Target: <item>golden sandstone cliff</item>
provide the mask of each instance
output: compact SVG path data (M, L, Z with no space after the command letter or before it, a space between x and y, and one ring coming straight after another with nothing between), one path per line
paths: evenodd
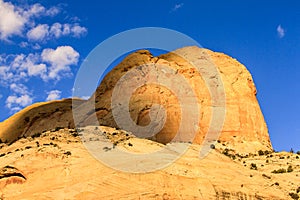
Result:
M256 89L250 73L242 64L227 55L196 47L187 47L156 57L144 49L129 55L106 76L92 97L88 100L70 99L35 104L26 108L0 124L0 140L7 143L0 143L0 199L205 199L288 199L297 192L300 180L299 156L292 153L274 153L270 141L265 121L256 98ZM161 119L165 121L163 128L155 135L150 136L114 129L119 128L113 116L111 98L117 83L128 71L135 70L139 73L152 64L166 66L184 78L195 93L198 109L187 107L187 111L199 113L199 119L194 138L185 137L190 127L183 126L185 131L178 131L180 124L189 124L189 118L184 115L178 94L164 86L156 84L143 85L135 90L129 100L129 115L135 123L144 127L151 123L151 106L158 104L163 105L167 116ZM99 152L108 156L118 150L141 154L146 154L170 146L175 150L166 152L160 159L166 159L176 153L176 148L181 148L182 142L192 142L189 148L179 159L162 169L146 173L127 173L113 169L92 157L85 147L94 141L100 141L105 147ZM225 92L225 116L220 135L212 141L214 145L205 158L199 160L199 152L212 118L213 101L206 81L187 60L205 64L208 56L220 73ZM79 113L77 120L79 123L76 129L73 119L72 109ZM290 165L292 170L283 174L272 172L282 168L287 169ZM135 163L134 158L129 158L120 166ZM83 135L91 133L94 138L86 139ZM146 155L145 162L153 162ZM158 165L162 160L158 160L151 165ZM122 101L126 97L120 95L118 100ZM92 117L95 111L97 118ZM96 104L91 111L90 106ZM180 83L174 86L180 88ZM142 139L146 137L152 140Z
M225 92L225 120L218 140L222 141L234 146L240 151L247 152L272 149L266 124L258 103L256 97L256 89L249 71L240 63L236 60L224 54L214 52L196 47L185 47L174 52L154 57L149 51L143 50L138 51L128 56L105 77L95 93L95 103L96 112L100 124L112 127L118 127L112 114L111 103L112 93L118 81L129 71L134 69L138 69L142 66L151 64L158 65L162 65L172 69L177 73L182 75L194 91L199 105L199 109L192 107L188 112L189 117L184 118L187 121L180 121L183 117L181 111L181 106L177 95L166 87L155 84L144 85L136 89L131 97L129 105L130 113L131 117L136 124L144 126L151 122L149 115L151 106L155 104L160 104L166 109L167 117L163 129L157 134L150 138L158 142L167 143L173 140L178 131L180 124L188 124L191 117L191 113L198 112L200 120L198 125L199 127L192 142L194 143L201 144L209 128L212 119L212 107L211 96L202 75L185 59L178 55L189 55L189 60L193 59L197 61L206 59L210 59L218 69L220 73ZM176 141L185 141L185 134L189 131L188 127L179 132ZM86 115L81 125L97 124ZM176 87L181 88L180 83L177 83ZM129 76L126 81L133 78ZM94 101L92 97L89 101Z

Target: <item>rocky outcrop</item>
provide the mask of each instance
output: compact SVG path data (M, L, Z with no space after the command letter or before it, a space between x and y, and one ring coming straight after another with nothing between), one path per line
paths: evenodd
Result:
M180 141L191 140L187 136L191 129L190 122L194 113L198 113L199 119L198 128L192 142L200 144L204 141L205 136L209 129L212 118L214 106L211 97L211 92L207 85L207 80L195 68L190 61L192 58L194 63L199 62L205 73L205 67L207 60L215 65L219 72L225 90L226 102L223 106L226 110L225 119L219 140L227 143L239 151L244 152L263 150L272 150L267 127L256 97L256 89L251 75L244 65L227 55L196 47L186 47L170 53L155 57L148 50L141 50L129 55L106 76L97 89L94 95L89 101L90 105L95 102L96 113L100 124L113 127L119 127L115 120L115 116L121 116L121 112L113 116L112 109L112 98L113 92L119 80L123 79L124 84L123 87L129 87L128 83L138 74L128 75L130 71L137 71L137 73L144 73L148 66L155 65L157 68L155 73L159 74L158 70L164 70L169 67L174 73L183 76L186 82L192 89L196 97L198 107L192 107L188 108L188 112L183 113L182 110L183 105L179 103L180 97L175 92L163 85L155 84L145 84L135 90L130 98L129 104L130 116L135 123L141 126L146 126L151 123L151 119L150 114L152 106L158 104L164 107L167 117L160 120L165 122L164 126L156 135L149 137L145 134L150 139L163 143L167 143L171 141ZM86 115L81 122L80 125L99 124L92 116ZM176 88L183 88L181 81L172 80ZM121 92L119 96L120 102L126 104L126 97ZM179 128L182 125L189 124L178 132ZM165 67L164 69L160 69L156 66L161 66ZM182 97L188 93L181 93ZM212 74L211 79L216 78ZM137 135L142 135L136 132Z
M72 113L72 106L77 106L84 102L84 100L76 99L63 99L49 102L39 103L34 104L22 110L6 120L0 123L0 138L2 142L6 142L10 143L22 137L32 136L32 135L41 133L48 130L63 128L74 128L74 123Z

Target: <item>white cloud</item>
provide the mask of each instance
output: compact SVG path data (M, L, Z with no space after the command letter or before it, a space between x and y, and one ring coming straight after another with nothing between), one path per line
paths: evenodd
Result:
M33 98L29 95L31 95L28 89L25 85L21 84L12 83L10 86L10 89L13 94L13 95L8 96L5 103L6 103L6 107L8 108L13 112L17 111L24 107L29 105L32 104Z
M56 100L61 98L61 91L57 90L53 90L47 93L48 95L46 99L46 101Z
M84 27L78 25L74 25L71 29L71 31L74 37L80 37L86 34L87 33L87 29Z
M27 36L28 41L36 42L40 42L44 40L47 40L64 36L79 37L83 36L87 33L87 29L81 26L77 23L66 24L54 23L52 26L47 24L40 24L36 26L36 19L44 16L48 17L52 17L60 13L61 9L55 6L48 9L38 3L29 6L23 7L17 5L10 2L5 2L2 0L0 0L0 11L1 15L0 20L0 40L8 41L11 42L10 37L17 36L22 37ZM20 46L24 48L32 46L22 42L21 41Z
M12 83L10 86L10 90L15 93L18 94L24 95L29 94L28 89L25 85L21 84Z
M23 41L24 42L22 42L18 45L22 48L24 48L28 47L29 44L28 43Z
M28 75L31 76L39 76L43 79L46 79L46 74L47 68L45 64L31 64L33 65L29 65L28 68Z
M49 26L46 24L39 24L39 25L32 29L28 31L27 36L29 40L34 41L40 41L44 40L49 34L49 30L48 32Z
M44 14L46 10L46 8L41 5L42 4L37 3L33 5L29 8L30 9L24 11L23 16L26 18L34 17L32 16L38 17Z
M58 38L62 36L67 36L69 35L73 37L79 37L83 36L87 33L87 29L86 28L81 26L77 24L65 24L55 23L51 26L50 31L50 33L53 37Z
M62 34L65 35L69 35L71 32L71 28L70 24L64 24L63 27Z
M21 54L19 55L10 55L6 56L6 58L2 60L2 63L0 63L0 84L7 87L11 83L13 83L22 80L26 80L27 76L23 63L25 58L25 55ZM7 61L10 64L6 64Z
M0 20L0 40L10 41L10 37L15 36L19 36L23 37L25 35L24 32L28 32L27 36L31 39L35 41L36 40L40 40L44 38L48 32L45 25L41 26L34 27L29 33L27 28L32 28L35 24L35 19L36 19L42 16L48 17L52 17L60 13L61 9L56 6L54 6L48 9L38 3L28 6L23 6L23 7L13 3L0 0L0 11L1 15Z
M54 36L56 38L57 38L61 37L62 33L62 25L59 23L55 23L51 26L50 30L50 34Z
M40 61L40 56L37 54L29 54L28 56L23 58L18 64L20 68L26 72L28 76L39 76L43 79L46 77L47 67L44 63L39 63Z
M79 53L76 51L70 46L59 46L61 47L57 47L57 49L44 49L41 56L42 60L42 61L46 62L50 64L48 76L49 80L50 79L60 80L61 75L61 71L68 75L70 71L70 66L72 65L76 65L78 62L79 57Z
M70 46L59 46L53 49L49 48L43 50L44 46L49 40L56 39L63 37L73 37L78 38L83 36L87 33L87 29L79 24L80 19L72 20L65 16L64 23L53 21L59 18L48 18L60 14L65 15L67 12L62 12L62 8L58 6L47 8L39 3L33 4L29 2L21 3L21 1L0 0L0 44L4 41L3 45L14 45L22 50L26 49L26 53L12 54L0 54L0 85L11 90L9 95L0 94L0 98L6 103L6 107L13 111L19 110L33 102L34 97L32 92L26 87L26 83L34 76L34 82L38 79L45 82L52 81L59 81L62 77L67 77L72 75L71 67L78 64L79 53ZM48 93L47 100L60 98L62 92L58 90L53 90ZM37 81L33 84L40 84ZM37 87L43 87L38 85ZM58 19L63 19L63 17Z
M283 38L285 35L285 31L286 33L285 29L283 29L281 25L278 25L277 29L277 33L279 38Z
M23 35L23 31L30 25L35 24L34 19L35 18L42 16L50 16L50 17L54 16L60 12L60 8L54 7L47 9L45 7L38 3L32 5L25 8L15 5L10 2L5 2L2 0L0 0L0 11L1 15L0 20L0 39L3 40L9 41L9 38L16 35L21 36Z
M10 109L12 111L17 111L21 109L21 107L24 107L29 105L32 104L33 98L31 97L27 94L23 95L19 95L21 96L14 95L8 96L8 98L6 100L6 107Z
M36 54L30 54L28 55L21 54L17 55L14 55L14 59L10 62L9 66L2 66L0 69L0 77L3 78L2 82L5 81L8 83L14 83L21 80L25 80L32 76L38 76L45 80L46 77L47 67L45 63L40 63L40 55Z
M24 26L27 21L22 15L22 13L12 4L8 2L3 2L3 0L0 0L0 11L1 15L0 20L0 39L3 40L7 40L10 36L15 35L21 35Z
M175 12L176 11L184 6L184 3L178 3L180 4L175 4L173 8L172 7L171 12Z
M0 84L5 87L10 85L12 83L16 83L22 81L26 82L29 78L34 77L38 77L45 81L53 80L58 81L64 77L68 77L72 76L71 66L77 65L80 54L70 46L60 46L55 49L44 49L41 54L35 53L36 54L31 53L27 55L23 54L14 55L0 56Z
M11 72L10 67L6 66L0 66L0 83L2 83L13 78L14 76L15 75Z
M7 57L3 54L0 54L0 66L1 64L1 63L5 62L6 58Z
M49 16L53 17L54 16L58 14L59 12L60 14L60 9L57 7L52 7L46 11L46 15Z
M50 27L46 24L40 24L37 26L28 31L27 36L28 40L33 41L43 41L48 40L54 38L59 38L63 36L70 36L79 38L79 37L83 36L87 33L87 29L77 24L61 24L57 22Z
M37 43L33 44L32 45L32 49L37 50L41 49L42 47Z

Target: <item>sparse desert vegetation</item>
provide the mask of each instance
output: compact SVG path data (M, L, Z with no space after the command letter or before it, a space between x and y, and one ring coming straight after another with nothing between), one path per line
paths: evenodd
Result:
M300 192L300 187L294 184L299 180L300 164L299 159L296 159L297 154L282 152L267 152L252 154L242 154L236 153L232 147L226 147L221 142L216 144L204 163L197 159L197 154L199 146L192 144L187 157L185 155L178 164L174 164L162 171L172 177L179 177L183 184L190 182L190 177L197 179L204 175L200 172L210 166L212 171L205 175L211 177L218 175L224 177L233 175L236 173L244 175L235 181L225 187L216 184L216 197L221 198L230 197L235 199L234 193L227 192L229 186L233 191L235 187L242 188L249 188L248 182L257 182L257 187L263 187L272 194L275 192L277 196L282 195L282 199L297 199ZM50 169L53 167L61 170L59 166L70 168L74 171L76 166L72 167L73 160L80 159L82 164L96 161L94 159L87 161L82 161L88 158L83 156L84 148L81 143L81 139L86 137L76 135L77 131L73 129L60 129L57 131L53 130L44 132L34 137L22 138L14 144L2 144L0 161L16 159L26 163L26 159L33 155L40 159L51 159L53 163L46 164ZM151 142L148 144L140 140L133 140L134 136L127 132L120 130L109 129L95 128L90 128L91 134L89 137L100 137L100 140L86 138L86 142L95 142L103 140L111 141L107 145L103 147L103 153L113 152L115 148L123 148L129 151L136 151L141 144L136 142L141 142L144 147L151 148L157 143ZM96 169L100 168L108 173L117 173L108 168L103 169L104 166L94 163ZM27 176L27 170L18 164L10 164L11 166L16 167L20 170ZM80 135L85 134L86 129L80 129ZM30 184L29 180L22 180L22 184ZM195 171L194 166L198 166L197 170L200 166L200 171ZM288 192L281 191L279 188L286 188ZM250 194L243 193L243 195L252 198ZM168 196L172 196L172 192L168 190ZM88 174L94 174L90 170ZM81 180L87 180L81 176ZM97 179L100 185L101 179ZM264 199L262 193L260 198ZM88 169L92 168L90 164ZM67 170L66 173L72 173ZM155 176L161 176L155 173ZM284 176L280 175L284 173Z

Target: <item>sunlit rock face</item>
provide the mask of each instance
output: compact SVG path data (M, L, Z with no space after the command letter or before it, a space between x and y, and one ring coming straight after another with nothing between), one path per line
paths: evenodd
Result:
M219 106L225 110L224 122L221 127L220 134L212 132L208 140L218 140L226 143L241 152L250 152L260 150L272 149L266 124L256 97L256 89L251 75L244 65L227 55L196 47L185 47L175 51L156 57L146 50L140 50L129 55L106 76L88 103L93 104L95 101L96 121L94 115L87 115L81 120L81 125L97 124L126 129L141 137L145 137L163 143L174 141L190 141L201 145L211 128L214 108ZM219 87L225 92L225 96L212 95L212 87ZM140 126L126 127L126 123L130 124L123 112L128 113L133 123ZM217 69L218 74L209 74L207 65L212 65ZM222 87L213 85L215 78L221 79ZM123 109L112 112L112 107L117 108L119 103L125 105ZM213 105L216 100L224 103L219 105ZM147 79L143 84L139 79ZM215 98L225 98L220 100Z

